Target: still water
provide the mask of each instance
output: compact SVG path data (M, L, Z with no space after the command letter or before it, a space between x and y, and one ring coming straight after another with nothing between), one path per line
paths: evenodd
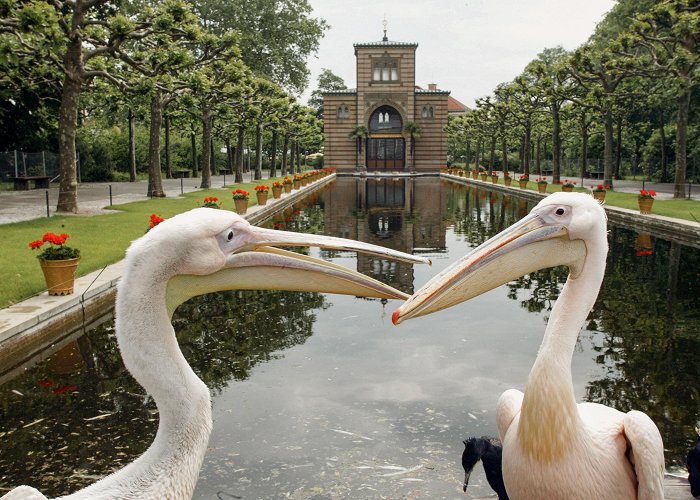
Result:
M536 272L459 306L394 327L389 318L399 302L309 293L269 292L236 292L211 294L180 306L173 321L185 356L212 391L214 428L195 494L200 499L261 498L466 498L491 494L480 468L471 479L468 495L462 494L461 441L468 436L496 435L495 403L505 388L522 389L538 349L549 313L567 276L565 268ZM693 424L700 414L700 307L700 250L611 226L608 268L601 294L579 338L572 365L577 398L647 412L663 432L668 469L681 468L693 438ZM155 433L158 418L154 405L122 367L110 324L73 341L50 359L0 387L0 494L14 485L31 484L51 496L68 493L133 460L148 447ZM268 221L268 226L354 238L431 257L433 268L378 260L371 257L312 249L310 253L371 275L410 293L468 250L525 215L533 205L520 199L430 179L386 180L339 178L331 187Z

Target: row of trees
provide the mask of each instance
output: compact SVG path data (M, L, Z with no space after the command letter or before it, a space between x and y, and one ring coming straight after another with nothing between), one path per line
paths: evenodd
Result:
M646 173L663 182L675 182L674 197L682 197L688 173L688 154L700 159L700 128L697 124L700 101L694 93L700 74L700 3L696 0L619 0L598 27L588 42L570 53L559 47L545 49L513 81L498 85L491 95L477 100L477 105L464 116L451 120L448 129L452 157L465 157L468 164L499 166L505 171L516 161L522 173L541 172L542 151L551 150L553 181L558 182L562 173L562 153L579 158L579 176L586 177L591 147L601 149L604 161L603 182L612 186L615 178L621 178L621 160L623 153L632 158L635 165L643 163ZM669 165L670 155L675 156L675 165ZM668 139L675 128L675 142Z
M310 16L311 10L307 0L271 0L201 1L189 3L184 0L113 2L105 0L25 0L0 4L0 114L6 129L19 131L12 148L27 142L27 137L41 148L50 148L57 142L60 159L60 189L57 212L77 212L76 135L79 129L105 130L123 120L129 131L129 176L136 181L136 123L141 116L148 125L148 158L149 196L163 197L161 161L164 152L166 175L171 173L170 150L171 135L191 137L193 168L197 168L195 133L201 134L200 166L203 188L210 187L212 146L215 137L225 144L230 164L235 166L237 183L242 181L243 149L248 134L255 145L255 179L261 178L265 140L274 176L280 141L283 172L286 168L288 152L298 157L299 151L319 145L322 140L320 123L313 109L298 104L289 93L300 93L308 82L307 56L315 52L327 24Z

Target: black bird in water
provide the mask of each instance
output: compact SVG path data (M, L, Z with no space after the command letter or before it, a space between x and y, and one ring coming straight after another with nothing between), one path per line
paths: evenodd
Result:
M502 474L502 447L501 443L498 439L485 436L478 438L472 437L463 441L465 449L462 455L462 465L465 471L465 476L463 489L466 493L471 472L478 461L481 460L484 468L487 480L492 489L498 494L499 500L509 500L505 487Z
M700 421L698 421L695 426L695 430L698 435L698 440L693 448L689 452L687 458L687 466L689 474L688 478L689 484L690 482L691 494L695 497L700 496Z

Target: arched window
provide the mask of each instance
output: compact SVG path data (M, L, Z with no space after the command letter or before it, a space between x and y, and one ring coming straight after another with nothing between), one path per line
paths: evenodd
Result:
M434 118L434 111L432 106L429 106L428 111L428 117L430 118Z
M350 117L349 109L346 105L342 105L337 108L336 115L337 119L342 120L342 119L346 119Z
M427 106L423 106L421 114L422 119L423 118L427 118L428 116L428 110Z
M372 81L377 82L399 82L399 66L397 60L384 55L379 58L374 60L372 64Z
M369 128L370 132L379 133L400 133L402 130L402 121L401 116L395 108L386 105L380 107L372 113L369 122Z

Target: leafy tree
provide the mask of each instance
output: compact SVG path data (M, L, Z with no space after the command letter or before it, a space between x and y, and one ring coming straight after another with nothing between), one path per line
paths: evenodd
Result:
M308 0L239 0L233 1L202 0L192 3L198 10L208 29L217 34L233 31L240 33L239 45L244 63L256 74L267 78L287 89L300 94L307 86L309 71L306 64L307 58L317 52L320 40L328 26L324 20L311 17L312 9Z
M422 127L417 123L413 121L407 121L404 125L404 132L409 133L410 143L410 152L411 158L412 168L415 168L415 161L414 157L415 151L415 145L416 141L422 134Z
M312 92L308 101L308 105L316 110L316 114L319 119L324 119L323 98L323 93L331 91L346 90L347 88L343 79L335 74L329 69L323 68L317 79L317 89Z

